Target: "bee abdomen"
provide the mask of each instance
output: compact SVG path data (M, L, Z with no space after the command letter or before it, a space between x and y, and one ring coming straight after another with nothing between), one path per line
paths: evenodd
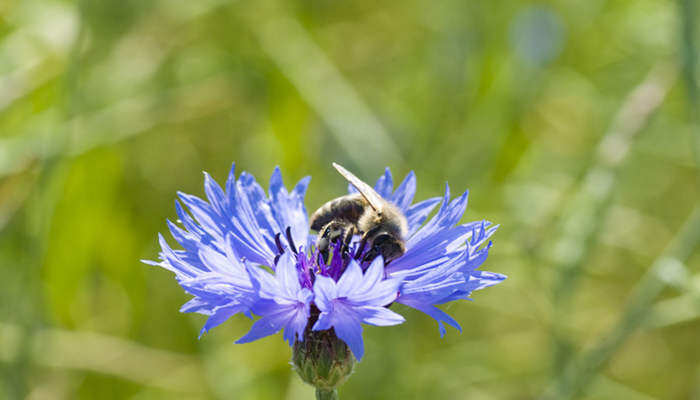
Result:
M325 225L334 220L341 220L356 224L360 217L364 212L365 204L364 199L358 194L352 194L337 198L326 203L313 213L310 221L311 229L318 231Z

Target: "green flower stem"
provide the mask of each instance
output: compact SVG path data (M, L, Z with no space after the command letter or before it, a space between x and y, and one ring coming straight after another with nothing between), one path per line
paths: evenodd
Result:
M316 389L316 400L338 400L339 398L338 394L337 389L317 388Z

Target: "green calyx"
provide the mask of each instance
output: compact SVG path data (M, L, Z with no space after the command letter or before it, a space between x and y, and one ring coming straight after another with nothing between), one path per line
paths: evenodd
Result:
M335 335L334 330L314 331L308 330L304 333L304 342L296 341L293 347L292 365L303 381L315 387L322 392L335 392L335 389L345 383L354 370L355 359L347 345Z

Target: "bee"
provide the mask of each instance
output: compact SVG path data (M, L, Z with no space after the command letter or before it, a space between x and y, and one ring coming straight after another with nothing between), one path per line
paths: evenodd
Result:
M346 249L354 234L362 235L359 253L364 250L364 246L369 245L369 250L364 257L364 261L371 260L381 254L387 263L403 255L405 251L405 242L408 231L407 219L400 210L393 204L381 197L373 188L337 163L332 163L333 167L353 186L357 189L358 193L350 194L330 200L313 213L310 221L311 229L319 232L317 245L323 256L327 258L329 245L342 240Z

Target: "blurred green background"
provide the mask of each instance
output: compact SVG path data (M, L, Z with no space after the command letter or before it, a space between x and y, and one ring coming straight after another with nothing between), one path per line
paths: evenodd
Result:
M233 344L251 325L243 316L235 317L197 341L205 316L177 313L188 298L167 271L139 263L157 257L156 236L173 217L176 190L202 195L203 169L223 182L233 161L265 183L274 166L280 164L288 186L307 174L313 176L306 203L311 211L347 187L329 165L337 160L371 182L389 165L398 181L411 169L418 173L418 199L441 195L446 180L455 193L470 188L470 204L463 220L488 219L501 224L485 269L509 275L508 281L473 296L476 301L449 305L446 309L462 323L464 333L451 330L441 341L434 320L407 308L397 308L408 320L402 326L365 329L366 356L340 394L344 399L700 399L700 296L698 126L698 0L576 1L337 1L109 0L95 1L0 0L0 399L309 399L314 395L289 369L289 348L278 335L245 345Z

